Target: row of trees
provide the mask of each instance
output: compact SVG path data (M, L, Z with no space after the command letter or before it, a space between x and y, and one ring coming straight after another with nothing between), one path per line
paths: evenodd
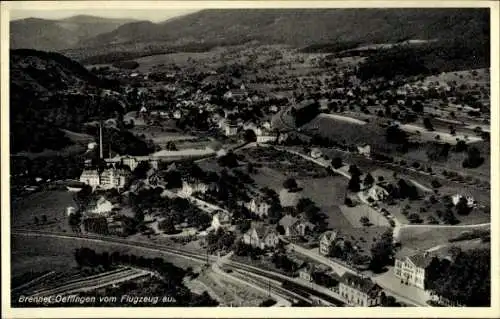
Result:
M461 251L459 248L452 250L452 260L434 258L426 271L426 288L436 295L444 301L453 305L461 305L475 307L489 307L491 298L491 280L490 269L491 257L489 249L476 249L468 251Z

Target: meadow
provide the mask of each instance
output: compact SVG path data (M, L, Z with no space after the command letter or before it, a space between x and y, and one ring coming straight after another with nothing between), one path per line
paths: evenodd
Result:
M73 193L63 190L55 190L53 191L42 191L31 194L27 196L11 202L11 224L13 228L24 227L48 230L67 231L71 231L67 221L66 208L70 206L78 207L73 199ZM44 214L47 218L47 223L41 226ZM35 225L35 216L40 221L39 225Z
M486 225L484 226L457 227L455 226L441 226L437 227L425 226L402 228L399 235L399 241L403 247L404 246L419 250L426 250L441 245L447 245L449 239L454 238L466 231L477 229L485 230L490 229L490 225Z

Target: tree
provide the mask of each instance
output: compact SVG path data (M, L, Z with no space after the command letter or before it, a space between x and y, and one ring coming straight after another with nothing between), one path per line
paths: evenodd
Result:
M483 164L484 160L478 148L476 147L469 147L467 151L467 158L463 161L462 166L465 168L474 168L478 167Z
M394 250L393 235L392 230L389 230L384 233L378 241L372 246L371 250L371 254L370 269L376 272L380 271L393 260L394 254Z
M364 216L363 215L360 219L361 224L364 226L370 225L369 224L370 222L368 217Z
M246 129L243 134L243 138L246 143L250 143L255 142L257 141L257 137L254 131L255 130L250 129Z
M471 209L473 208L469 207L468 202L466 198L462 196L459 200L455 207L457 215L468 215L471 211Z
M348 172L352 175L350 176L355 176L355 175L359 177L361 175L361 171L360 170L356 165L352 164L353 165L350 165Z
M288 190L293 190L298 188L298 185L295 179L293 178L287 178L283 183L283 187Z
M463 140L459 140L455 146L454 151L457 152L462 152L467 150L467 145L465 141Z
M342 159L340 157L336 157L331 160L331 164L333 168L338 169L342 167L343 165Z
M34 218L34 224L38 225L39 223L40 222L38 217L36 215Z
M437 179L433 179L431 182L432 187L434 188L438 188L442 186L440 182Z
M418 224L423 222L423 221L420 216L420 215L416 213L413 213L408 216L408 221L409 219L410 223L414 224Z
M424 117L423 123L425 128L429 131L434 131L434 128L431 122L430 118L426 117L425 119Z
M178 150L174 142L173 141L169 141L169 143L168 141L165 147L166 150L172 151L176 151Z
M348 189L354 192L356 192L360 191L360 179L359 175L352 175L351 179L349 181L348 185Z
M43 224L46 224L48 221L48 219L46 215L44 214L41 219Z
M368 186L372 186L375 180L374 180L373 176L369 173L365 176L365 178L363 182L364 185L370 187Z
M166 218L159 223L158 227L162 230L167 234L173 234L177 233L177 231L174 224L174 219L170 216Z
M491 255L489 249L475 249L467 251L462 251L458 252L451 263L447 259L439 260L432 260L427 272L426 287L436 294L441 298L445 299L453 304L458 304L473 307L486 307L490 306L491 299L490 295L491 283L491 274L490 269Z

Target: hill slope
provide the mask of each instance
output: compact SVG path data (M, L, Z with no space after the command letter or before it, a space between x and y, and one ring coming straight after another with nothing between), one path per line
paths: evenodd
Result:
M467 38L478 37L488 37L489 21L489 12L483 9L250 9L238 9L230 10L213 9L201 11L162 23L156 24L124 25L111 32L102 34L82 42L83 46L89 47L131 42L164 41L176 44L189 42L232 41L239 39L258 40L264 42L289 44L297 46L340 41L353 41L365 43L394 42L407 38L428 39L445 39L461 37Z
M75 47L79 43L87 39L92 38L102 33L110 32L120 26L135 21L131 19L111 19L84 15L80 15L60 20L52 20L33 18L12 21L10 24L10 45L11 49L25 48L52 51L56 51Z
M97 104L93 101L94 97L89 93L97 89L109 87L108 83L102 81L78 63L59 54L30 50L11 50L10 55L10 131L11 153L22 151L40 152L45 148L52 149L61 149L71 143L58 128L65 128L78 131L83 123L99 113ZM105 116L113 113L122 107L115 101L107 100L101 104L101 112Z

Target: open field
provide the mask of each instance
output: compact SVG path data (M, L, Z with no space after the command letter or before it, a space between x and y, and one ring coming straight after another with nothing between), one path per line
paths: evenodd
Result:
M134 71L143 72L148 72L161 70L162 67L167 67L170 65L174 64L182 68L192 66L192 60L194 60L198 63L211 65L219 61L221 54L225 51L224 48L218 48L205 52L189 52L173 53L149 56L136 59L134 60L139 63L139 67Z
M21 271L44 271L53 270L57 267L61 267L61 269L66 269L75 265L73 252L77 248L87 247L91 248L97 252L102 252L106 251L110 253L117 251L123 254L133 254L150 258L161 257L177 266L185 269L196 264L194 261L177 257L161 252L148 250L143 248L129 247L114 243L104 242L92 242L79 239L45 237L12 235L11 240L11 249L12 255L11 264L13 269L20 270L15 274L20 274Z
M32 159L43 157L62 156L64 157L69 156L75 156L82 153L87 149L86 145L84 146L80 144L74 144L66 147L60 150L55 150L45 149L44 151L36 153L22 151L11 155L26 157Z
M11 223L13 227L31 227L56 230L71 230L67 222L66 208L70 206L77 207L73 199L73 193L58 190L56 191L42 191L34 193L11 203ZM44 214L47 218L47 225L39 225L37 226L33 223L36 216L41 223Z
M299 184L303 186L302 197L309 198L316 203L323 213L325 213L328 217L328 224L330 228L337 228L350 227L351 225L342 213L339 207L344 203L345 195L345 191L347 187L347 180L341 176L333 176L331 177L320 178L314 179L298 180Z
M484 229L482 230L490 229L490 225L486 225L484 226L472 226L468 227L446 226L435 227L429 226L423 226L402 228L399 235L399 241L403 247L404 246L415 249L426 250L439 245L447 244L449 239L456 237L465 231L469 231L475 229Z
M328 117L318 116L310 122L300 128L310 134L318 134L322 136L338 142L350 144L362 145L369 144L374 151L374 149L393 150L396 146L387 143L384 129L372 123L362 125Z
M443 246L432 251L439 256L446 256L450 254L450 251L452 247L457 247L464 251L475 249L490 249L492 243L488 242L484 242L480 239L476 239L472 240L464 241L450 243Z
M447 143L453 145L457 144L458 140L463 140L469 144L478 142L482 141L481 137L468 135L459 133L453 135L448 131L437 130L433 131L429 131L423 127L411 124L404 124L398 126L404 131L415 136L418 136L418 139L424 141L437 141Z
M460 171L467 175L482 177L482 178L489 179L490 175L490 146L488 142L481 142L475 143L471 146L477 147L484 159L483 164L476 168L463 168L462 163L467 156L467 152L459 152L449 151L446 162L430 160L426 153L427 149L425 146L417 149L412 149L404 155L408 162L416 161L425 162L434 168L440 168L441 171L446 169Z
M95 141L95 138L92 136L88 134L75 132L67 130L62 129L62 130L66 135L69 138L75 143L87 144Z
M346 116L342 116L337 114L327 114L323 113L317 116L321 118L327 118L342 121L353 124L361 125L365 125L366 123L367 122L358 119Z
M354 207L350 207L345 205L341 205L340 209L345 218L349 221L352 226L356 228L360 228L364 227L360 221L361 217L367 217L370 223L377 226L389 227L389 223L388 223L387 219L370 207L366 205L358 205Z
M146 139L150 139L156 144L162 145L168 142L174 142L186 140L197 140L198 138L194 136L185 134L180 132L176 132L173 130L166 130L162 128L158 127L150 126L146 127L142 126L136 126L129 131L136 135L144 135Z

